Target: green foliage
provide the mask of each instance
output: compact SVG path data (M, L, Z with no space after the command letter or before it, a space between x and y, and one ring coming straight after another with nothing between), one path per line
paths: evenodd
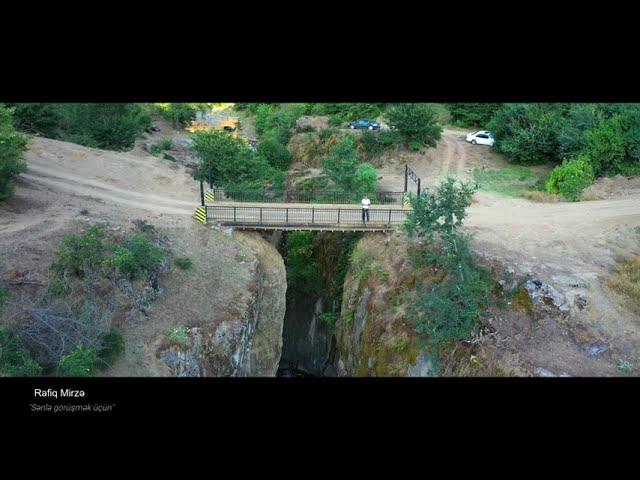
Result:
M100 360L99 356L95 348L85 347L80 342L75 349L66 355L60 358L58 365L58 375L70 377L90 377L95 376Z
M365 158L369 159L373 159L379 156L383 151L385 147L379 140L377 135L374 132L366 130L361 136L360 139L360 143L364 152Z
M190 327L183 326L172 329L166 331L165 336L170 340L179 344L187 346L191 344L189 333L190 335Z
M286 250L285 259L286 257L287 277L289 287L302 293L317 294L320 287L320 269L314 257L314 233L309 231L298 231L287 234Z
M356 168L353 179L353 185L356 191L362 194L373 194L377 188L377 173L374 167L369 163L362 163Z
M256 107L255 122L256 132L262 137L272 137L284 145L288 143L297 120L300 116L304 115L307 108L306 104L287 103L283 104L260 104Z
M329 330L333 330L333 327L334 329L337 318L337 314L333 312L326 312L319 315L319 320L326 325Z
M425 236L432 239L435 234L452 234L462 223L466 215L466 208L470 205L473 194L477 191L478 187L467 182L458 182L450 176L438 186L435 191L425 191L419 196L411 196L411 202L413 209L407 216L406 228L410 236L416 235L420 237Z
M67 283L62 275L55 275L49 284L48 291L52 296L57 297L65 295L69 293L70 289Z
M427 336L433 352L438 352L442 346L449 342L468 338L488 302L490 291L490 273L477 265L475 258L468 245L468 238L458 233L458 228L465 218L466 210L477 187L466 183L457 184L453 178L448 178L433 192L427 191L420 196L411 198L414 211L409 216L406 227L411 236L425 237L430 240L422 252L411 257L414 264L419 265L424 261L448 272L447 276L440 284L423 286L409 308L409 318L416 332Z
M140 104L128 103L109 103L97 104L79 103L77 104L59 104L57 108L60 115L60 121L61 139L92 147L115 150L127 150L133 147L136 138L141 135L151 122L151 118L144 106Z
M505 153L511 162L526 164L536 164L559 161L560 147L558 136L564 123L563 114L567 111L562 104L505 104L497 113L487 127L493 132L496 141L495 148L499 151Z
M115 359L123 353L125 348L124 340L120 332L114 329L105 335L104 334L102 348L100 349L99 356L101 362L105 367L111 366Z
M111 250L110 246L105 240L106 235L104 227L100 226L90 226L80 235L76 235L69 233L65 233L62 238L62 249L55 253L56 260L52 265L52 269L59 274L67 272L79 277L83 278L87 272L93 270L101 265L108 251Z
M570 160L566 160L560 165L553 170L546 184L546 188L547 192L555 194L560 193L569 201L579 201L583 190L593 183L595 177L593 168L589 158L586 154L582 154Z
M169 138L164 138L157 143L150 146L149 150L151 154L156 155L166 150L169 150L173 148L173 141Z
M64 233L62 240L62 248L54 254L56 258L51 268L57 273L50 287L50 292L56 296L67 292L67 287L63 279L65 274L70 274L83 278L90 272L103 272L104 268L114 267L121 273L132 279L136 278L151 270L161 263L164 258L161 249L142 234L136 234L122 244L113 241L110 235L103 226L89 226L79 235Z
M176 257L174 261L177 267L183 270L189 270L193 268L193 263L191 259L187 257Z
M163 261L164 255L160 247L153 243L144 234L135 234L128 242L126 247L118 246L115 249L115 255L109 262L116 266L120 271L131 279L139 278L144 273L150 271Z
M19 337L9 331L3 327L0 327L0 377L30 377L39 376L42 372L42 367L32 359L28 352L20 346Z
M311 104L310 113L314 115L327 115L338 120L339 123L364 118L369 118L374 119L381 115L381 114L386 105L381 103L317 103Z
M286 146L281 143L274 137L269 137L259 143L257 150L257 156L264 162L280 170L287 170L291 161L291 155Z
M25 136L15 131L12 122L12 110L4 107L0 103L0 202L8 199L14 194L14 187L11 181L14 176L25 171L26 171L26 163L23 159L23 154L26 149L27 140Z
M61 116L57 105L50 103L17 103L13 105L14 111L14 124L16 129L26 132L36 134L40 134L46 137L55 137L61 120Z
M171 121L174 127L183 127L189 125L192 121L196 119L197 113L201 108L200 104L194 103L157 103L155 105L157 109L165 119Z
M398 132L409 145L418 146L426 145L432 147L436 147L436 142L441 138L442 128L438 121L437 116L438 112L433 105L420 103L404 103L402 104L396 104L386 112L385 117L390 127Z
M191 135L193 142L190 148L200 157L200 165L195 174L196 178L207 181L211 177L216 185L230 188L243 189L261 188L269 184L281 190L284 180L283 173L269 164L265 158L252 152L244 139L234 137L223 131L215 130L198 131Z
M327 175L341 191L348 192L370 193L375 191L377 186L377 173L371 164L367 163L359 164L359 159L357 153L357 139L351 135L345 135L330 149L330 155L322 159L323 169Z
M451 119L454 124L460 126L473 126L480 127L486 125L501 106L499 103L450 103L446 105L451 115Z
M624 142L624 133L621 121L617 115L606 120L602 120L589 129L585 134L584 139L584 145L582 152L590 162L596 175L600 174L613 175L623 173L625 169L625 158L626 154Z

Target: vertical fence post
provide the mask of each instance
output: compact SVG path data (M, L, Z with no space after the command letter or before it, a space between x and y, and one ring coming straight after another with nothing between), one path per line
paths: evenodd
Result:
M204 193L203 182L201 178L200 183L200 192L201 202L201 206L205 206Z
M262 223L263 219L263 208L261 207L259 207L260 215L260 223Z
M408 188L408 164L405 164L405 169L404 188L404 193L406 193Z
M337 224L340 224L340 216L341 210L342 209L338 208L338 213Z
M389 214L388 225L391 225L391 215L392 211L393 210L389 209Z
M417 195L420 196L421 192L421 180L422 179L418 178L417 187Z
M312 207L312 224L314 224L315 218L315 209L316 208Z
M238 207L234 206L233 209L233 213L234 223L237 222L236 208Z
M286 211L286 223L288 226L289 220L289 209L287 206Z

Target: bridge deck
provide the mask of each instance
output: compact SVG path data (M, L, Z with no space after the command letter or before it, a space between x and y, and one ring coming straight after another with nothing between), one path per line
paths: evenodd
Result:
M232 226L243 229L286 230L364 231L385 231L392 230L404 223L407 214L412 209L401 207L388 208L382 207L371 207L369 211L369 221L363 223L361 207L353 205L315 204L284 204L242 203L225 202L212 205L205 205L207 220L218 222L224 225Z

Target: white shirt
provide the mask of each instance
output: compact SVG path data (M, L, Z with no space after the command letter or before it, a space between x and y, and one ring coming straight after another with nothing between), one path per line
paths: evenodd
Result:
M369 209L369 204L370 206L371 202L369 199L365 198L361 201L362 204L362 208L365 209Z

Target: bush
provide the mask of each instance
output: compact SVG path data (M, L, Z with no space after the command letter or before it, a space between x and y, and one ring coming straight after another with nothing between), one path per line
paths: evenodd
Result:
M42 371L42 367L32 359L28 352L20 346L19 337L0 326L0 377L32 377L41 375Z
M442 128L437 121L437 111L433 105L418 103L404 103L395 105L386 112L385 117L391 128L396 130L403 138L408 143L414 145L426 145L435 148L437 140L441 137Z
M371 159L375 158L381 154L384 149L384 145L379 141L378 136L374 133L370 131L365 131L360 138L360 143L364 151L365 156L367 159Z
M583 190L593 183L595 178L594 171L589 158L584 154L573 159L564 161L560 166L555 167L550 176L547 182L546 187L548 193L556 194L561 193L568 201L578 201Z
M625 159L626 153L623 139L624 135L620 118L616 116L609 119L600 121L585 133L584 138L585 143L582 151L589 159L595 175L603 174L608 175L612 175L624 173L625 169Z
M99 353L100 360L104 367L110 367L114 360L124 352L125 346L124 340L121 334L117 330L113 329L103 337L103 345Z
M189 270L193 267L193 263L191 259L187 257L176 257L174 261L177 267L183 270Z
M0 287L0 311L1 313L6 304L6 302L7 296L6 291L4 288Z
M144 234L136 234L130 239L125 247L116 247L115 256L111 262L124 274L131 279L139 278L143 273L150 271L164 260L164 256L160 247L151 242Z
M85 348L80 342L74 350L60 358L58 365L58 375L70 377L90 377L95 376L97 367L100 360L95 348Z
M55 253L56 260L52 265L52 269L61 275L67 272L82 278L89 272L100 267L109 249L109 245L105 241L106 236L104 227L100 226L90 226L80 235L65 233L62 238L62 249Z
M294 290L313 295L317 294L321 284L321 275L320 268L314 258L313 247L315 236L313 232L307 231L297 231L288 233L286 243L286 252L287 284Z
M4 107L0 105L0 202L8 199L14 194L14 187L11 181L13 177L20 173L26 171L26 163L23 158L23 154L26 149L27 140L24 135L15 132L12 121L12 110Z
M282 170L287 170L291 161L291 155L288 149L274 137L270 137L260 142L257 148L257 155L259 158L273 167Z

